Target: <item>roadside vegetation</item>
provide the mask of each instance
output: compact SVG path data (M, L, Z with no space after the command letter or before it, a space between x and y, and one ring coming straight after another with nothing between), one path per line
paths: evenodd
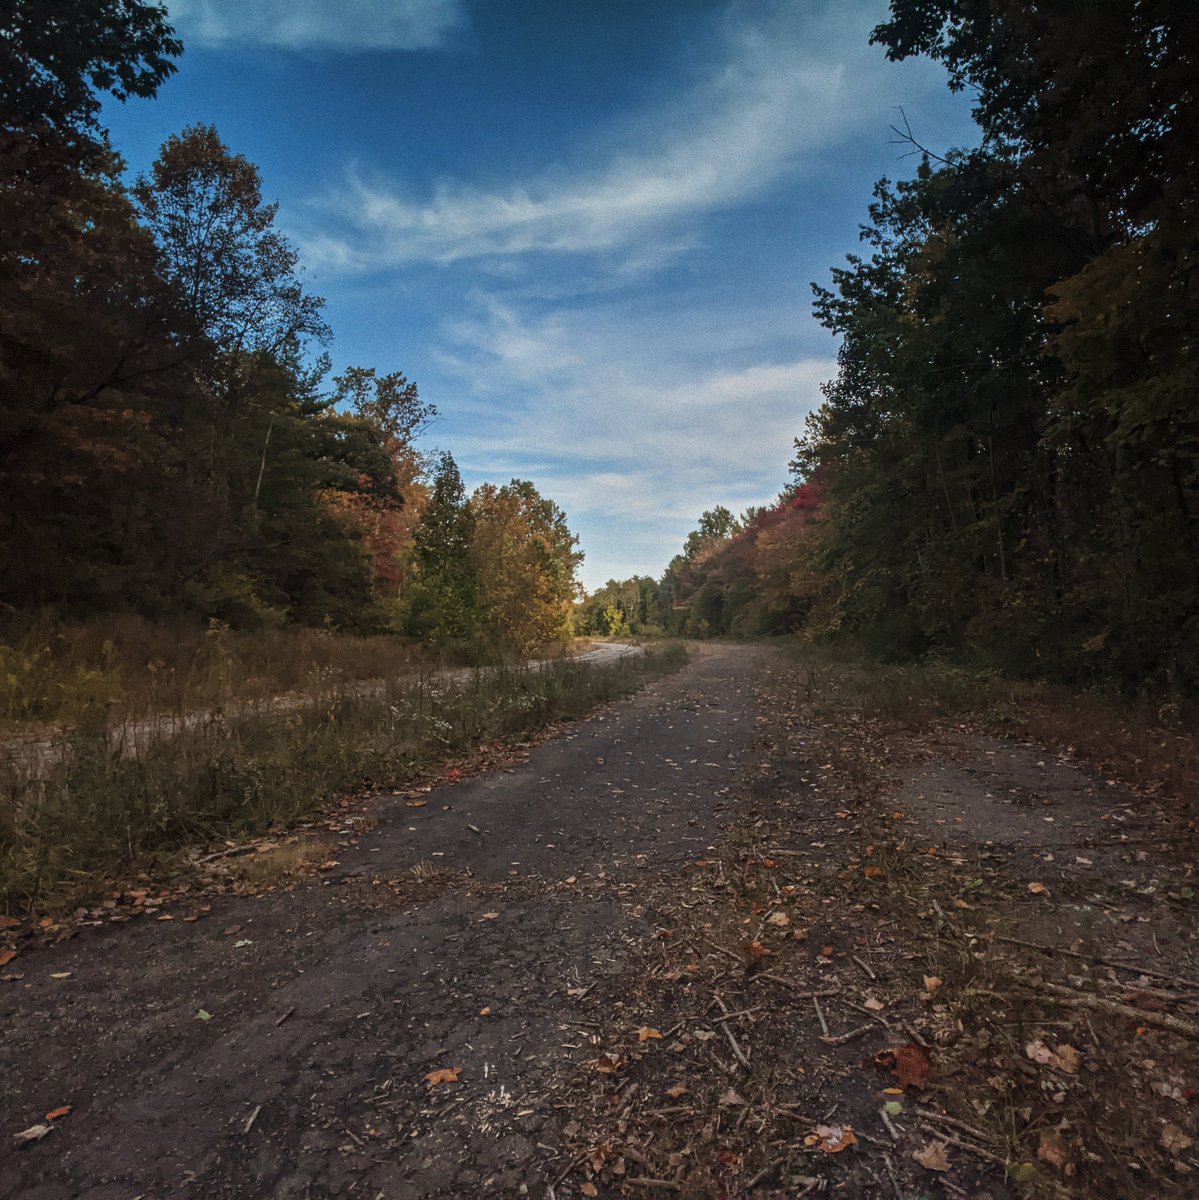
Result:
M492 743L527 737L553 722L575 717L683 664L686 652L677 643L600 666L566 659L533 669L494 668L394 680L367 695L317 672L286 710L266 701L180 726L168 720L158 732L152 721L123 740L102 729L12 755L0 769L0 911L16 915L61 912L135 872L162 878L185 851L290 827L336 797L365 790L402 787Z

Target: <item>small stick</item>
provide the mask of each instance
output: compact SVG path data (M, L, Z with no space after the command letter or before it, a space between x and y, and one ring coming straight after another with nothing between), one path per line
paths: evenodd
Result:
M828 988L817 990L793 993L792 998L798 1000L840 995L840 988ZM791 981L766 971L760 971L749 977L755 980L759 979L771 981L787 987L793 986Z
M891 1028L890 1024L885 1018L865 1007L847 999L843 999L842 1003L862 1013L885 1028L890 1032Z
M625 1180L626 1186L634 1186L678 1192L682 1190L682 1185L673 1181L644 1177L633 1177Z
M1155 1026L1195 1040L1199 1040L1199 1026L1166 1013L1150 1012L1087 993L1078 993L1071 989L1042 980L1035 980L1036 986L1041 990L1049 993L1049 1002L1064 1006L1088 1009L1136 1021L1138 1025Z
M467 823L467 827L473 832L478 835L482 836L483 832L480 828L470 823Z
M917 1112L923 1119L947 1125L966 1133L984 1143L988 1143L993 1140L983 1131L971 1126L965 1122L951 1116L934 1112L925 1108L918 1108Z
M585 1151L573 1159L566 1166L555 1178L550 1186L551 1190L555 1188L572 1172L579 1166L588 1159L590 1152Z
M1157 971L1134 964L1123 963L1117 960L1047 945L1003 935L993 935L993 940L1009 944L1037 950L1049 954L1059 954L1159 979L1189 988L1199 988L1199 982Z
M903 1195L901 1187L895 1171L894 1165L890 1155L884 1155L884 1161L888 1175L895 1193L897 1200L903 1200Z
M853 1041L872 1031L873 1026L870 1024L866 1024L842 1034L834 1036L823 1036L821 1040L826 1044L831 1045L843 1045Z
M754 1007L725 1013L723 1019L728 1020L756 1013L762 1011L762 1006L759 1005ZM700 1020L704 1018L694 1018Z
M261 1111L263 1106L259 1103L253 1110L244 1124L243 1133L248 1134L255 1122Z
M747 1070L751 1065L749 1059L739 1045L723 1016L719 1021L720 1026L730 1044L736 1058ZM718 995L714 997L723 1013L728 1013L727 1006Z
M715 949L731 958L735 961L744 966L745 962L744 957L730 950L711 939L704 937L701 939L707 944Z
M880 1116L884 1126L894 1142L900 1141L900 1136L893 1123L884 1106L880 1110Z
M822 1029L822 1034L826 1039L829 1035L829 1028L818 997L813 996L812 999L819 1022Z
M850 957L863 971L871 981L877 981L877 976L873 969L859 956L850 954Z
M912 1025L904 1019L899 1022L901 1027L917 1045L924 1049L928 1049L928 1043Z
M280 1026L294 1014L296 1010L295 1005L284 1012L275 1022L276 1027Z
M926 1124L923 1127L926 1133L940 1140L1006 1169L1008 1165L1007 1159L984 1148L966 1142L932 1125Z

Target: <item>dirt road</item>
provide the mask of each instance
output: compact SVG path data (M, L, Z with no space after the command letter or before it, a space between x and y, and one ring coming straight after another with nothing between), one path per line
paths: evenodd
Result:
M1195 827L1165 786L1141 788L1026 738L1015 725L975 720L868 665L806 666L766 648L703 645L686 669L527 750L525 760L412 795L376 798L338 811L326 864L292 891L196 898L26 954L0 970L1 1196L38 1200L296 1200L490 1197L787 1200L818 1195L987 1200L1195 1197L1199 1170L1199 928L1195 908ZM9 1136L41 1123L49 1134L19 1147Z
M719 833L755 725L751 681L761 650L705 652L689 668L583 723L514 770L439 786L421 807L382 803L379 824L315 883L284 894L217 900L201 921L155 920L95 930L19 962L23 978L0 985L4 1029L0 1112L6 1136L68 1103L74 1109L52 1135L19 1151L0 1151L0 1195L43 1200L202 1197L448 1196L541 1194L563 1150L553 1079L577 1034L571 992L625 969L627 944L652 927L652 916L634 902L638 880L701 854ZM462 1068L458 1082L431 1086L424 1077L441 1068Z

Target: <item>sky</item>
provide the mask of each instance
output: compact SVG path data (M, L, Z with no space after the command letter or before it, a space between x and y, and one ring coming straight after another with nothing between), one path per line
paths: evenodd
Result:
M423 445L452 452L468 485L527 478L564 510L586 556L580 577L589 588L634 574L660 575L705 509L768 504L788 482L793 442L835 368L836 342L811 316L811 286L856 249L875 180L907 176L916 164L890 130L901 108L921 142L938 151L977 142L966 99L949 93L942 69L925 61L890 64L868 34L888 13L883 0L166 0L186 52L155 100L106 104L105 121L132 174L149 166L166 137L195 122L214 124L229 147L257 164L280 226L300 252L306 287L326 298L335 371L352 364L405 373L440 413Z

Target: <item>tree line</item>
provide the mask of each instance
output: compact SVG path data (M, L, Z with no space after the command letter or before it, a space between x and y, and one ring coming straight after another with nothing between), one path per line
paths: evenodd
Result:
M99 0L87 5L10 0L0 9L0 381L0 529L0 622L17 625L26 614L49 610L65 620L123 609L150 615L188 614L245 627L297 623L354 632L407 632L441 649L518 652L568 634L581 554L560 510L526 481L482 486L468 498L451 455L423 453L416 442L437 414L404 375L355 366L332 376L322 299L306 290L297 253L275 226L276 206L264 200L258 168L224 144L215 128L200 123L168 139L150 169L130 184L100 122L100 95L152 98L182 50L162 7L133 0Z
M933 153L900 120L900 134L919 162L912 179L878 182L862 234L866 250L832 272L831 286L814 285L816 316L841 338L838 371L796 445L792 484L775 505L672 564L661 584L672 591L676 625L692 632L806 632L810 637L851 636L888 657L946 652L1019 674L1154 690L1199 691L1199 24L1184 0L1114 0L1106 4L1048 5L1029 0L897 0L871 37L894 61L924 55L946 66L951 89L970 92L982 138L977 149Z

